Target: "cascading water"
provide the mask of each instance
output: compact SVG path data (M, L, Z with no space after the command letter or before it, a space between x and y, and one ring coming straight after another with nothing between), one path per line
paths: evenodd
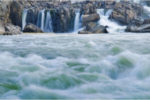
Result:
M77 10L76 13L74 24L74 32L80 31L78 30L82 27L81 26L80 13L80 10Z
M45 27L44 28L44 32L53 32L52 20L51 16L50 11L47 11L46 18Z
M149 15L150 11L150 7L146 5L143 6L143 7L146 12L150 18L150 13Z
M101 18L100 17L99 24L101 25L108 26L108 29L107 29L109 33L115 33L120 32L124 32L124 31L126 28L126 26L122 26L115 22L109 19L109 17L112 12L112 10L111 10L106 11L106 14L104 9L97 9L97 13L99 14Z
M22 31L24 29L27 23L26 22L27 15L28 11L28 9L24 9L22 17Z
M40 28L42 28L40 29L44 31L44 26L45 14L45 9L43 10L41 10L38 15L37 26Z

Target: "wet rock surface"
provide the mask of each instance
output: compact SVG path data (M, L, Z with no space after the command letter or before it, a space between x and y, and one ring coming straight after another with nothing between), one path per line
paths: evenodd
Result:
M33 24L29 24L27 25L26 25L23 31L23 32L36 33L43 33L43 31L35 25Z
M82 15L82 21L83 25L85 25L89 23L90 22L96 22L100 20L100 18L99 14L95 13L94 14L90 14Z
M72 30L73 30L74 21L75 17L75 12L73 8L63 7L58 7L58 8L51 10L52 19L53 25L54 26L56 27L53 27L54 32L58 33L63 32L68 32Z
M150 19L144 19L146 20L141 20L135 21L131 24L127 26L126 32L135 32L140 33L144 32L145 33L150 32ZM138 23L137 24L137 22L138 22Z

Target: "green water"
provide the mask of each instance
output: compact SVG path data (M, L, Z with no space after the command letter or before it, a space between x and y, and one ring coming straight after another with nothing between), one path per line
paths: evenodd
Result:
M118 34L96 35L82 35L72 34L54 35L46 34L44 35L31 35L9 36L0 36L0 98L3 99L94 99L107 100L105 99L114 100L133 100L150 99L150 58L150 34Z

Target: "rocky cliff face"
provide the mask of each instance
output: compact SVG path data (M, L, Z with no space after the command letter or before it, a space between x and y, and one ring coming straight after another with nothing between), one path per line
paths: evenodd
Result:
M10 2L6 1L1 1L0 6L0 22L2 26L4 24L10 22L9 16L10 10L10 5L9 7Z
M52 18L53 22L53 26L56 26L53 28L54 32L59 32L57 33L62 32L67 32L72 31L74 26L72 25L74 25L75 13L74 9L70 7L71 8L65 7L58 7L58 8L51 10Z
M143 7L141 5L133 3L127 2L120 2L115 4L114 9L110 17L110 18L115 20L123 24L130 24L132 20L133 20L141 16L142 15Z

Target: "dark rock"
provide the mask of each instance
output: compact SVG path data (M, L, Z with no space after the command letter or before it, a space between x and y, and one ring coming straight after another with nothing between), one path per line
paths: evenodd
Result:
M107 28L107 26L98 25L94 26L96 25L94 23L90 23L94 25L91 26L94 27L89 30L85 29L79 32L79 34L97 34L104 33L108 33Z
M22 34L21 29L19 26L15 26L11 24L7 24L5 27L5 33L2 35L13 35Z
M75 12L73 8L62 7L58 7L58 8L51 10L52 20L53 26L56 26L54 27L53 28L54 32L58 33L61 32L67 32L72 31L74 26Z
M10 3L10 15L9 16L12 22L12 24L16 25L21 27L22 25L22 13L24 8L23 7L20 3L21 2L15 1L14 1Z
M43 33L43 31L39 28L33 24L29 24L27 25L26 25L23 31L23 32L34 33Z
M107 0L109 1L104 1L105 5L105 7L103 8L108 9L112 9L116 3L115 0Z
M29 9L28 11L26 20L27 24L30 23L34 24L35 26L37 23L38 14L40 10L38 9Z
M106 26L99 25L95 27L90 31L93 33L108 33L107 28L107 26Z

